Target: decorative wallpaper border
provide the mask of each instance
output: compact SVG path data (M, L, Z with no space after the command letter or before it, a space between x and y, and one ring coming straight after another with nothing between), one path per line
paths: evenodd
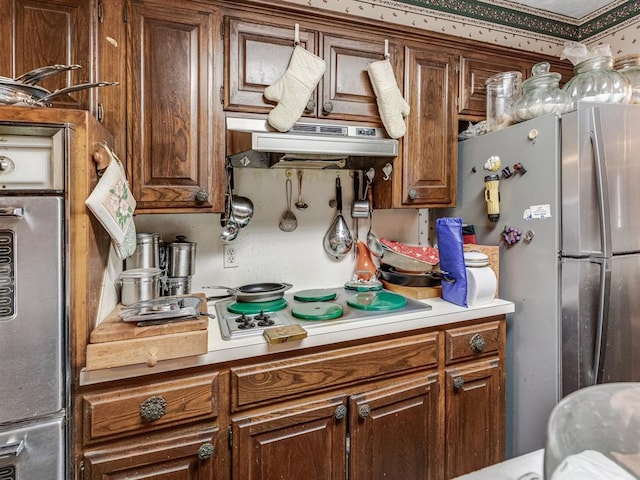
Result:
M581 41L626 21L640 14L640 3L636 0L629 0L579 25L574 24L556 19L533 14L526 11L519 11L500 5L474 0L395 0L401 3L416 6L450 14L458 15L469 18L491 22L496 24L528 31L567 40Z

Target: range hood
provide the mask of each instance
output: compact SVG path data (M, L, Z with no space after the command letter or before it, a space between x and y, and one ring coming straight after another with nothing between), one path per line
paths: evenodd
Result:
M398 141L388 137L382 128L344 123L339 124L329 123L298 122L286 133L275 131L268 124L266 119L258 118L226 117L228 147L237 145L241 147L239 152L227 152L233 166L238 167L269 168L275 167L286 168L333 168L366 169L390 162L398 153Z

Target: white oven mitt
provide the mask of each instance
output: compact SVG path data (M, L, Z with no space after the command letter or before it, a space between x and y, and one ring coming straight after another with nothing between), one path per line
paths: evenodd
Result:
M402 96L398 88L391 64L389 60L383 60L375 62L369 63L367 69L377 100L378 109L384 126L388 134L392 138L397 139L405 135L406 131L406 125L403 119L410 113L410 108L408 104Z
M268 116L268 121L270 125L279 131L284 132L288 131L301 116L309 100L314 89L325 71L325 61L309 52L300 46L295 46L288 68L277 82L265 89L264 95L267 99L279 103L271 111Z
M119 258L124 259L132 255L136 247L136 231L133 219L133 214L136 206L136 202L130 190L122 164L110 148L104 144L100 144L106 151L110 160L108 165L97 184L85 203L102 225L110 236Z

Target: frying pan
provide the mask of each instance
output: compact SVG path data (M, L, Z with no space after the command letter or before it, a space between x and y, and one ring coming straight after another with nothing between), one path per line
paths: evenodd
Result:
M227 295L207 297L207 300L225 298L230 296L234 296L236 301L252 303L273 301L284 297L284 292L292 288L292 285L287 283L277 283L259 283L249 284L234 288L225 286L207 286L202 288L209 289L222 289L227 291Z
M90 88L108 86L113 86L118 85L118 82L93 82L74 85L50 92L45 88L35 85L27 85L21 82L3 77L0 80L0 105L48 106L48 101L53 98L65 94Z

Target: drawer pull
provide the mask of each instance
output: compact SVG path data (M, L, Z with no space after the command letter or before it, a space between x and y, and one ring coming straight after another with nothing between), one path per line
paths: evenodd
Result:
M470 346L473 352L477 353L481 353L485 348L486 346L486 342L484 338L481 334L477 333L478 334L473 335L470 341Z
M368 404L364 404L359 407L359 417L362 419L364 419L369 416L370 412L370 407Z
M305 109L306 112L311 113L315 111L316 109L316 104L315 100L311 99L307 102Z
M347 409L344 405L341 405L337 407L335 411L335 417L337 420L341 420L346 417Z
M459 390L463 387L464 383L464 381L463 377L457 377L454 379L453 386L455 390Z
M145 400L140 406L140 415L142 419L146 422L150 422L155 421L161 418L166 414L167 410L167 403L165 399L161 396L153 396Z
M201 445L199 449L198 450L198 458L202 460L210 459L213 455L215 450L213 445L210 443L206 443L202 445Z

